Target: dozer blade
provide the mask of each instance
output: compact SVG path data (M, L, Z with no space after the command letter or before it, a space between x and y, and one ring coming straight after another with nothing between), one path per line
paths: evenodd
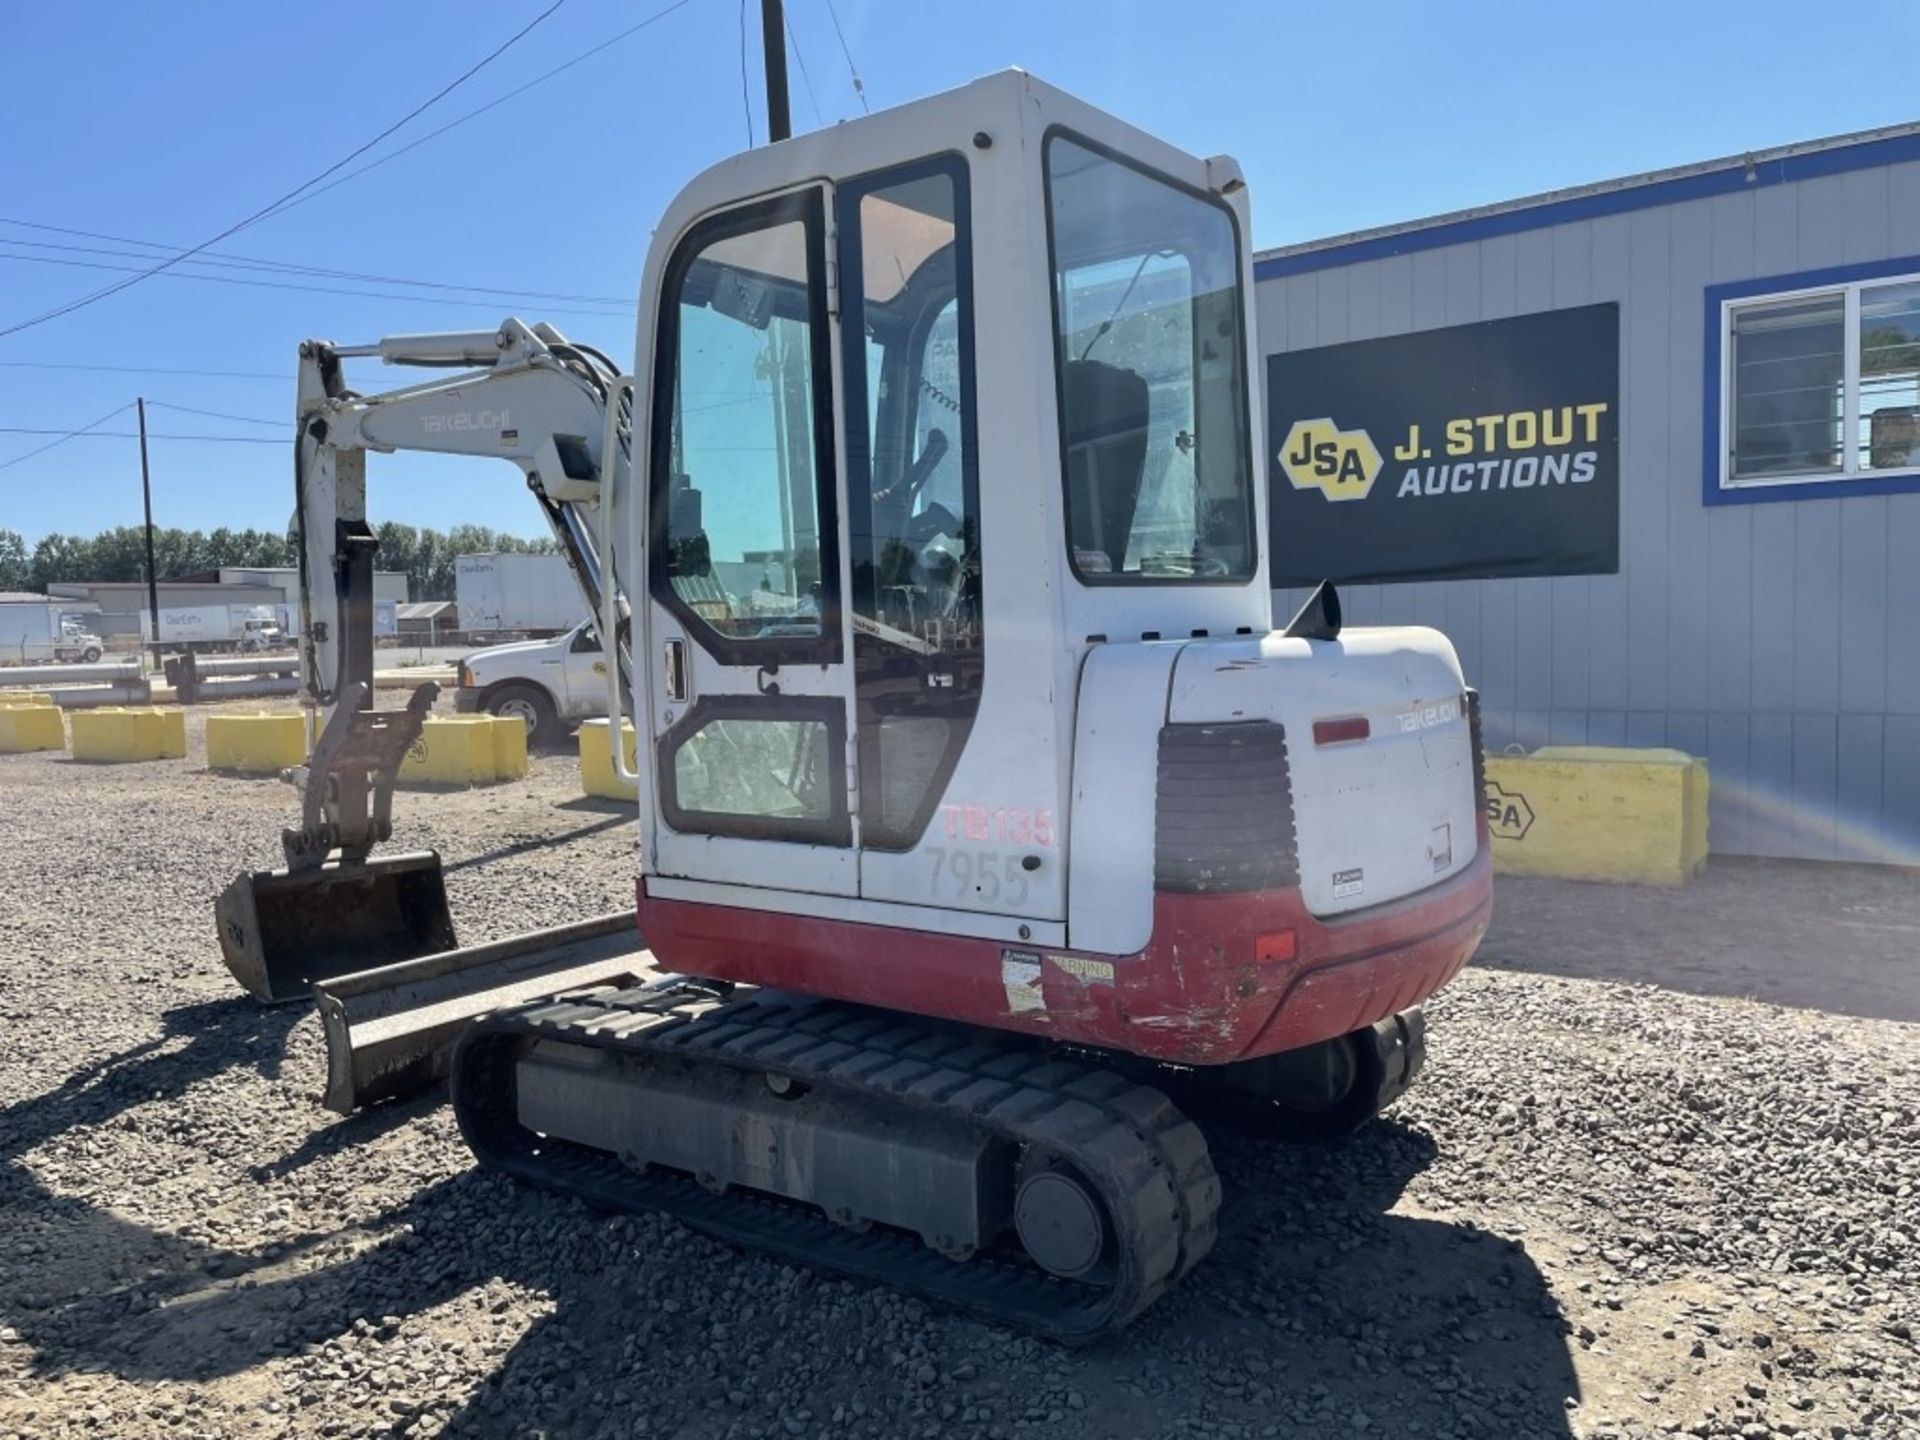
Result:
M323 1104L342 1115L376 1102L406 1097L446 1078L455 1042L469 1023L481 1015L531 1001L606 986L639 984L651 960L637 931L635 911L627 910L464 949L453 949L322 981L314 990L328 1046L328 1078Z
M457 945L439 855L430 850L356 861L341 860L299 870L256 871L237 877L220 895L215 908L221 948L228 968L251 995L268 1005L308 999L316 983L345 974L453 949Z

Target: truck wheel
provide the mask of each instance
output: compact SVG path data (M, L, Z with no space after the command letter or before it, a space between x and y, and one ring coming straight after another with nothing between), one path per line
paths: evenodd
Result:
M89 664L97 663L101 658L102 652L98 647L88 646L83 653L83 662Z
M489 692L484 707L490 715L518 718L527 726L529 745L546 745L557 741L559 728L557 713L551 697L542 689L533 684L517 683L504 684Z

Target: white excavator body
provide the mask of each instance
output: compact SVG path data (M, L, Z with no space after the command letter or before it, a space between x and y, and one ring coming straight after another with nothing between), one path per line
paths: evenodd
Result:
M452 1091L464 1133L485 1162L607 1203L660 1205L731 1238L906 1284L957 1304L1072 1339L1120 1325L1199 1261L1219 1202L1203 1141L1141 1074L1254 1100L1321 1133L1350 1128L1412 1081L1422 1053L1421 1001L1463 965L1491 911L1476 712L1450 643L1419 627L1344 630L1330 585L1276 629L1247 191L1230 159L1196 159L1018 71L732 158L692 180L667 210L647 251L630 374L545 326L304 350L298 470L305 683L331 719L305 775L306 822L288 837L289 873L242 878L222 911L230 962L263 947L246 929L268 894L301 922L255 925L317 950L320 897L363 893L399 936L352 994L428 992L443 1017L392 1069L438 1074L448 978L469 969ZM372 541L365 450L416 448L512 460L554 526L620 663L607 666L607 707L639 740L632 767L609 726L613 763L636 783L636 925L667 981L527 1006L526 948L419 957L428 942L446 944L437 857L398 857L407 893L379 891L393 753L429 704L370 710ZM355 356L481 368L371 398L352 395L338 373ZM268 961L269 999L337 973L338 953ZM874 1229L919 1237L934 1258L855 1241ZM1032 1284L967 1264L983 1250L1023 1265ZM512 1002L488 998L489 966L516 965Z

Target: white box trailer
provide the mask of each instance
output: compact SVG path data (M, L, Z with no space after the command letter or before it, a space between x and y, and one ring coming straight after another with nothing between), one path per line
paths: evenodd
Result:
M209 605L160 609L158 641L164 646L189 650L270 650L284 648L290 641L280 624L275 608L267 605ZM152 611L141 614L141 638L144 643L153 639Z
M491 553L456 557L456 598L460 629L474 635L511 634L536 637L558 634L587 619L586 607L565 556L557 554Z
M100 637L87 627L85 613L75 611L70 602L52 601L8 601L0 604L0 664L93 663L100 659L104 648Z

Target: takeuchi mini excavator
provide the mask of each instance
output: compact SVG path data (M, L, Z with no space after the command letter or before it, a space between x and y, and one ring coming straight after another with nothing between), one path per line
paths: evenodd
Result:
M1273 628L1246 185L1232 159L1195 159L1023 74L1016 72L735 157L694 179L660 220L645 264L632 375L544 326L303 350L299 484L306 692L325 717L284 871L242 877L221 904L228 958L257 994L278 999L354 967L414 963L453 944L437 856L372 857L389 830L390 760L433 697L371 709L371 534L365 523L364 452L406 448L500 455L518 465L570 556L609 643L608 704L639 732L637 925L648 964L630 980L483 995L449 1040L457 1122L481 1163L607 1207L656 1207L728 1240L891 1285L1061 1340L1087 1339L1126 1324L1208 1254L1221 1194L1204 1138L1185 1111L1224 1101L1281 1134L1333 1135L1360 1125L1406 1089L1425 1054L1419 1005L1469 959L1492 903L1475 704L1448 640L1428 628L1343 629L1331 587ZM368 399L345 388L343 357L461 366L458 377ZM435 977L460 970L458 950L431 959Z

